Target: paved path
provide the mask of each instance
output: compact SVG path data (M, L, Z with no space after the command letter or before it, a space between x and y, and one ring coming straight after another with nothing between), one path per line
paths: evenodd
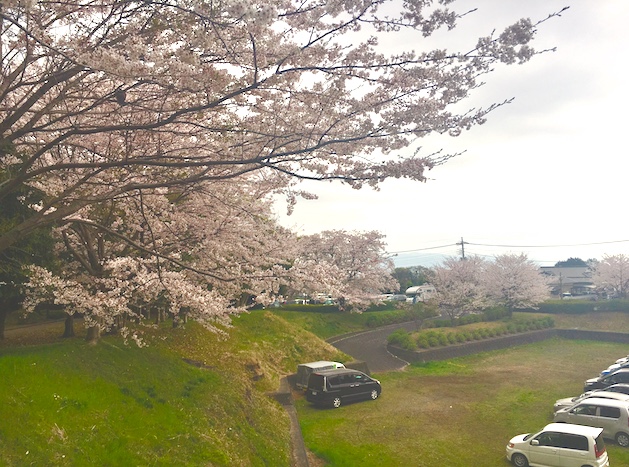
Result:
M404 361L388 352L386 345L387 343L387 337L397 329L404 329L408 331L412 331L417 329L417 322L410 322L390 325L370 331L366 331L349 335L334 337L326 341L340 350L357 360L366 362L370 372L374 373L400 370L407 366L409 362Z

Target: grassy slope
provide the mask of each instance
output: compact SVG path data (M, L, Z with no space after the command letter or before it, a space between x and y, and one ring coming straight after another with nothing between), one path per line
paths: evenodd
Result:
M289 422L285 411L265 393L277 389L281 375L293 372L298 362L323 358L347 359L334 349L312 335L267 312L257 312L236 318L228 340L222 339L194 324L187 325L185 329L164 328L147 336L150 346L141 350L133 345L126 346L116 337L106 337L98 346L89 346L80 339L67 340L45 345L11 348L6 341L0 355L0 465L208 465L290 465Z

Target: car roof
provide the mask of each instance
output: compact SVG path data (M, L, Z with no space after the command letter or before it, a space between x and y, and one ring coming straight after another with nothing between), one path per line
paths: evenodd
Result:
M617 392L602 390L596 390L584 397L583 400L589 400L595 398L615 399L620 400L629 400L629 395L621 392Z
M586 404L586 403L590 404L594 403L602 405L610 405L615 406L619 404L625 406L629 408L629 400L615 400L607 398L594 397L590 397L583 400L578 404Z
M340 362L330 361L314 361L316 362L312 362L300 364L298 366L306 367L311 368L317 368L323 366L336 365L340 364Z
M341 374L346 374L350 373L355 374L363 374L363 373L357 370L344 368L343 368L338 369L322 370L314 372L313 374L319 374L325 376L329 376Z
M552 423L544 426L544 431L553 431L566 433L573 434L588 435L594 438L598 437L603 430L603 428L597 427L593 427L582 425L578 425L566 423Z

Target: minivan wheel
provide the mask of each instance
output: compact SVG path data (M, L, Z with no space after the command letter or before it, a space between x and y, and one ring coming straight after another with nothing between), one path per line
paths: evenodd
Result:
M376 400L377 399L379 395L377 390L373 389L375 390L372 390L370 396L372 400Z
M625 447L629 446L629 435L625 433L621 432L616 434L616 441L619 446Z
M517 467L528 467L528 462L527 458L523 455L518 453L514 453L516 454L513 454L511 460L513 464Z
M341 398L339 397L334 397L332 401L332 406L335 408L339 408L341 405Z

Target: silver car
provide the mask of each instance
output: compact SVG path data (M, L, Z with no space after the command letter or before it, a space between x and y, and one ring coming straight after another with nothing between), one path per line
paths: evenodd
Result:
M589 391L578 396L570 398L565 398L557 400L554 405L553 410L555 413L559 410L574 406L576 404L582 401L593 397L625 401L629 401L629 394L626 394L619 392L608 391L608 389L604 389L598 390Z
M561 409L555 413L553 421L603 428L603 437L615 440L620 446L629 447L629 401L624 401L600 398L596 397L592 397L584 400L571 407L567 408Z

